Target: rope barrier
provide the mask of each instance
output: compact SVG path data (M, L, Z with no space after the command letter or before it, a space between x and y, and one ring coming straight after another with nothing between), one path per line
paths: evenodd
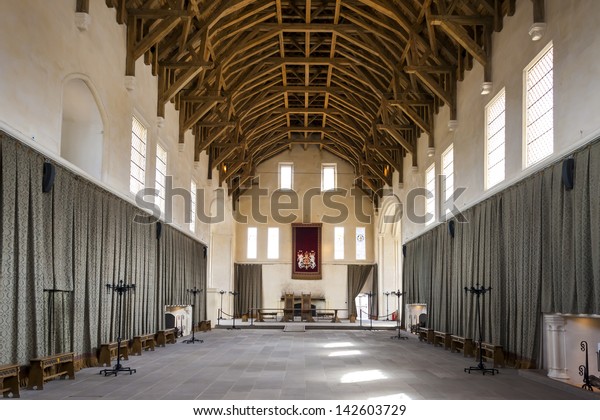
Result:
M234 317L232 315L225 312L221 310L221 316L224 314L232 318Z

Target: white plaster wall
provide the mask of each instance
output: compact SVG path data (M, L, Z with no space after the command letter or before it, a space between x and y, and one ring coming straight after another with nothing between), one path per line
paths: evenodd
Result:
M298 295L302 293L311 293L312 296L326 298L323 309L347 309L347 266L343 264L324 264L322 268L323 274L323 280L301 280L291 279L291 264L263 264L263 306L267 308L283 308L283 303L280 298L287 292ZM338 312L340 317L347 317L347 310ZM322 302L313 302L319 309Z
M61 156L75 164L81 169L86 171L90 175L99 180L102 178L102 164L103 142L102 125L93 125L67 120L63 120L62 125L62 135Z
M335 197L334 201L341 203L348 209L348 217L339 223L322 223L322 280L301 280L291 279L292 261L292 234L291 225L278 223L272 217L269 203L271 192L279 188L278 171L280 161L294 164L293 188L299 198L298 209L280 212L285 216L291 214L296 216L295 222L318 223L323 222L323 216L336 216L338 211L327 207L323 202L320 193L311 200L311 214L303 215L302 205L304 193L313 188L320 190L321 184L321 164L326 163L337 163L337 187L350 191L353 185L354 176L353 167L341 159L315 146L309 146L307 150L299 146L293 148L259 165L256 172L259 177L260 188L270 191L269 195L259 199L261 214L267 216L266 223L259 223L252 218L251 201L249 193L241 197L239 203L239 212L249 217L247 223L236 222L235 245L236 243L235 261L241 263L263 263L263 307L280 308L282 294L286 292L302 293L307 292L326 298L326 305L330 308L346 308L347 280L347 264L373 264L375 260L373 223L365 224L355 216L354 201L349 192L346 197ZM280 227L280 254L277 260L267 258L267 237L268 227ZM366 260L355 260L355 228L366 226L367 256ZM344 244L345 258L341 260L334 260L333 238L335 225L345 227ZM247 259L247 229L250 225L258 228L258 259ZM375 220L370 199L364 198L361 204L363 214L369 216L371 221Z
M60 155L100 181L102 176L104 132L102 116L93 94L86 82L81 79L73 79L64 83Z
M492 194L560 158L576 147L600 135L600 120L597 116L597 111L600 107L600 63L597 46L600 42L600 32L597 28L597 18L600 14L600 2L592 0L579 0L575 2L566 2L562 0L546 0L546 12L547 30L545 36L537 42L531 41L527 31L534 20L531 2L517 2L515 16L505 18L503 31L493 34L492 74L493 92L483 97L480 93L483 80L483 68L475 61L472 71L465 73L465 80L458 83L458 128L453 132L447 130L449 115L447 106L442 107L434 120L435 156L427 157L427 135L418 140L418 172L412 172L412 157L408 156L404 163L404 182L402 186L394 185L395 190L408 207L406 194L412 188L425 186L425 170L434 162L436 166L436 173L440 174L442 154L449 144L454 143L454 167L455 185L467 188L456 204L459 209L467 208ZM523 70L551 40L554 47L554 154L531 168L522 168L523 119ZM506 89L506 180L487 192L484 188L485 138L485 106L502 88ZM419 235L433 225L427 226L409 221L405 213L402 224L402 237L405 242ZM424 199L419 199L415 205L417 214L424 214Z
M87 31L79 31L75 25L75 0L56 0L44 2L37 0L3 2L0 17L0 128L25 142L125 199L134 202L134 197L129 191L131 132L132 115L137 118L148 128L146 172L146 185L151 188L155 186L156 145L160 144L168 152L167 175L172 177L174 188L190 189L192 178L199 188L197 201L204 203L204 214L209 215L218 183L215 176L208 180L208 158L203 152L198 163L193 161L194 143L190 130L186 133L183 148L178 144L179 130L178 112L170 102L166 106L164 119L160 125L157 116L157 80L141 57L136 63L135 90L127 91L125 84L126 26L117 24L115 9L108 8L103 0L90 0L91 25ZM64 85L71 79L83 79L90 89L98 106L104 124L103 133L102 167L87 173L69 162L60 156L62 129L74 134L78 127L62 126ZM174 198L172 215L163 215L165 220L187 234L209 245L207 310L208 319L216 320L220 295L213 293L217 289L232 290L233 225L231 217L231 203L226 192L226 219L214 226L197 219L195 233L191 232L186 216L183 201L179 198ZM215 231L218 237L213 240L212 235ZM229 305L223 309L231 313Z
M178 150L178 113L171 104L167 104L164 125L159 129L156 116L157 80L141 59L136 62L136 88L130 92L125 86L126 27L116 23L116 10L108 8L103 0L90 0L91 25L87 31L79 31L75 25L75 2L71 0L54 0L50 2L35 0L21 0L12 2L3 2L0 20L0 127L22 140L28 141L43 152L77 171L72 165L60 158L62 126L63 89L66 82L74 78L82 78L94 94L104 120L101 185L131 201L134 197L129 191L129 177L132 115L148 127L146 178L146 185L153 188L155 180L156 144L160 143L168 153L168 174L173 177L175 187L190 188L190 179L195 179L200 189L208 185L206 202L212 201L212 183L207 180L207 159L204 153L198 163L193 163L193 139L190 132L186 133L183 151ZM206 243L210 241L210 226L197 221L195 235L186 224L183 203L176 200L172 217L166 217L168 221L188 234ZM68 125L63 128L69 132L77 129Z

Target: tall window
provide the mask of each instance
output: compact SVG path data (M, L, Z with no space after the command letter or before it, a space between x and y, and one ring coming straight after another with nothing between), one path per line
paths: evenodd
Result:
M159 145L157 145L156 167L155 186L157 193L156 202L162 214L165 210L165 187L166 183L167 161L167 152Z
M426 220L426 224L432 223L435 219L436 214L435 209L435 164L433 164L426 170L426 188L432 196L426 199L426 212L429 213L428 217L430 217Z
M191 189L190 193L191 200L190 207L190 230L195 233L196 219L196 193L197 187L196 183L192 179L191 184Z
M442 155L442 174L444 177L444 199L447 204L451 199L454 192L454 188L453 153L453 145L450 145L446 151ZM450 208L448 206L446 209L446 213L450 212Z
M248 227L247 232L247 259L257 259L257 227Z
M146 148L147 136L147 129L134 117L132 120L132 138L131 149L130 172L130 192L136 194L145 187Z
M485 113L486 117L486 188L490 188L501 182L505 179L505 90L504 89L487 105Z
M340 259L344 259L344 227L334 227L334 259L338 260Z
M356 260L366 260L366 231L365 227L356 227Z
M275 227L268 228L268 232L267 257L270 259L279 259L279 228Z
M322 164L322 180L321 191L328 191L335 190L336 186L336 164Z
M525 70L526 95L525 102L525 139L526 143L525 152L525 167L531 166L552 154L553 150L553 48L551 42Z
M285 190L291 190L293 187L293 164L289 163L279 163L279 188Z

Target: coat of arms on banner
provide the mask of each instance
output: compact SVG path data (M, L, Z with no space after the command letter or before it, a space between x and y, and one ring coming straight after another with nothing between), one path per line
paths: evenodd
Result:
M297 260L298 268L307 270L316 268L315 250L311 250L310 252L306 251L299 250L297 256Z
M292 254L295 258L292 268L292 279L321 279L321 257L320 253L321 249L321 223L316 223L304 224L295 222L292 226Z

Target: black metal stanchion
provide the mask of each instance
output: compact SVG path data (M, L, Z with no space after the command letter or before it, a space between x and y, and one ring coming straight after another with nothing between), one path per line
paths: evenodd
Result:
M392 293L388 292L384 292L384 294L386 297L386 321L389 321L389 295Z
M363 295L360 295L358 296L359 300L359 306L360 308L358 312L359 320L359 324L362 329L362 315L364 312L362 309L362 299Z
M367 292L368 299L367 314L370 321L370 325L369 330L372 331L373 329L373 316L371 312L372 312L372 298L374 294L373 292Z
M217 322L217 325L221 326L220 325L220 320L225 318L222 317L223 311L222 312L223 300L223 295L227 292L223 290L220 290L219 293L221 295L220 304L219 314Z
M585 365L579 365L579 375L583 377L583 384L581 388L586 390L593 391L589 374L588 348L588 344L587 341L581 341L580 345L581 351L585 352Z
M193 295L192 302L192 337L189 339L182 341L187 344L198 342L203 343L203 340L195 338L195 319L194 315L195 311L195 307L196 295L201 292L202 292L202 289L199 289L195 287L192 289L187 289L187 292Z
M473 371L481 371L483 375L488 372L493 374L499 373L498 369L492 368L486 368L483 362L482 345L482 337L483 337L481 321L480 308L480 296L490 291L491 291L491 287L485 288L484 286L480 286L478 282L475 287L471 286L470 288L464 287L465 293L470 293L476 296L476 321L479 332L478 349L478 357L479 361L477 366L473 367L465 368L464 371L470 374L472 370Z
M234 308L232 318L233 318L233 322L232 327L228 328L228 330L239 330L240 328L235 326L235 310L236 296L240 295L239 294L239 292L235 291L230 291L229 293L234 296L233 297L234 304L233 306Z
M106 376L114 374L116 377L119 372L129 372L130 375L136 373L136 369L131 369L131 368L122 366L120 362L121 360L120 346L121 342L121 326L122 304L122 298L123 294L135 289L135 284L127 284L120 280L118 284L107 284L106 287L114 293L117 292L117 319L118 325L117 348L117 363L111 369L103 369L98 373Z
M396 339L400 340L404 339L408 339L408 337L404 336L401 335L400 313L400 298L405 294L399 290L391 292L391 294L397 295L397 312L396 317L398 334L390 337L392 339Z

